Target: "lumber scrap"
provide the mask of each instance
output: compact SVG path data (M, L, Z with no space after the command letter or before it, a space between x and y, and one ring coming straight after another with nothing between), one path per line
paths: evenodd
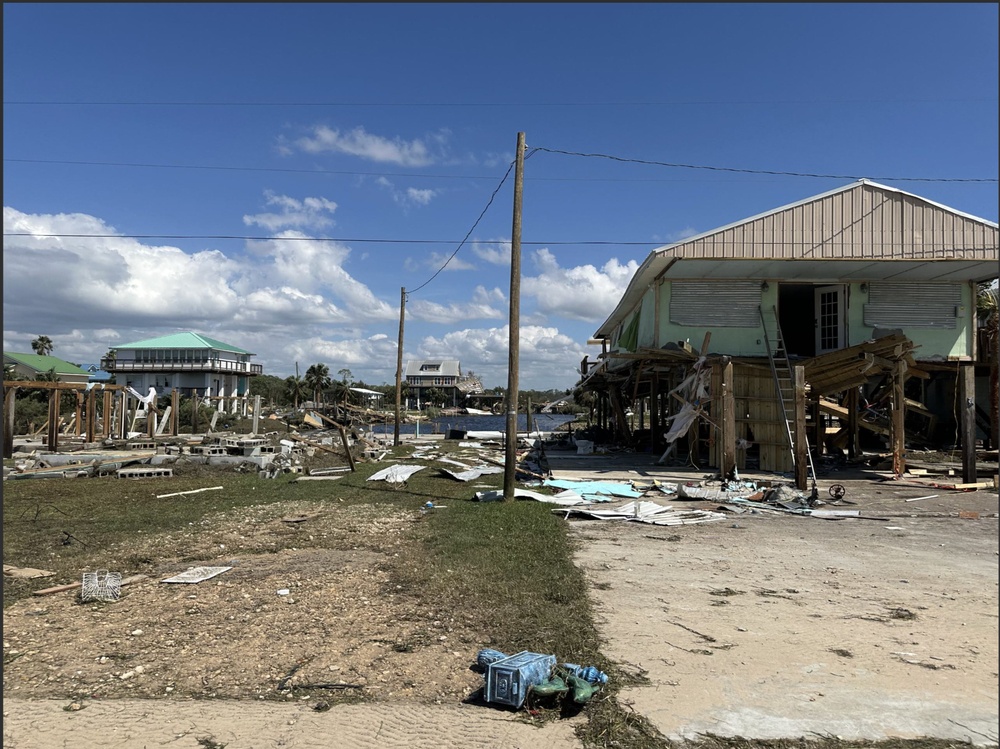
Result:
M82 581L38 590L33 592L33 596L42 596L76 589L82 586ZM121 584L122 586L147 579L148 575L139 574L122 579Z

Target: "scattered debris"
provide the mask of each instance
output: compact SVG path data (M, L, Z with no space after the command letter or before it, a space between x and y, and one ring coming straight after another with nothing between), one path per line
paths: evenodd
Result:
M476 661L479 668L483 670L485 683L484 696L486 702L520 708L531 693L540 697L563 697L569 693L573 702L580 705L586 704L608 679L607 675L593 666L585 667L569 663L559 664L555 655L547 655L525 651L509 656L493 649L482 649L477 655Z
M160 495L156 495L156 498L159 499L176 496L195 494L207 491L221 490L225 487L222 486L217 486L213 487L209 487L198 489L171 493Z
M82 587L82 581L68 584L56 586L32 592L36 596L41 596L73 590ZM148 576L143 574L139 574L121 580L121 586L123 586L146 579Z
M675 510L669 506L660 506L653 502L630 502L617 508L605 509L596 509L580 507L574 507L563 510L554 508L553 513L565 513L565 517L576 515L602 520L625 520L660 525L682 525L709 522L725 518L726 514L704 510Z
M3 564L3 572L4 576L19 579L30 579L54 576L56 573L51 571L40 569L25 567L24 568L11 565Z
M566 506L571 506L587 503L580 495L570 489L554 495L547 495L515 487L514 494L514 499L530 499L538 501ZM497 501L502 501L504 497L502 489L478 492L474 496L474 500L482 502Z
M101 602L112 602L120 599L122 579L121 573L99 570L95 572L87 572L83 573L80 596L82 602L96 601Z
M425 468L424 466L400 465L394 465L377 472L368 477L367 481L376 481L383 480L391 484L405 484L409 477Z
M161 580L164 583L183 583L194 584L212 578L233 568L230 566L199 566L191 568L177 575Z

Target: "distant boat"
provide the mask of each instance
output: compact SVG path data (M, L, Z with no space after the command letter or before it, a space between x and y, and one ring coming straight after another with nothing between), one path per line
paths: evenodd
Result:
M467 407L463 409L462 408L462 412L468 415L493 415L492 411L478 409L469 407Z

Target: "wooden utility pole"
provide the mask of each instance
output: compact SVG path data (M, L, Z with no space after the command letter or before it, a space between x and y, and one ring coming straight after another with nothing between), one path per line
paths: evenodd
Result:
M397 352L396 391L395 407L394 446L400 445L401 396L404 329L405 305L406 296L405 287L401 287L400 315Z
M503 495L505 501L514 500L516 464L519 349L519 310L521 261L520 254L523 184L523 171L525 144L525 132L519 132L517 136L513 209L511 252L511 268L509 322L509 351L505 455Z
M960 422L959 426L961 435L963 483L977 483L976 446L975 389L975 367L973 363L959 364L959 398Z

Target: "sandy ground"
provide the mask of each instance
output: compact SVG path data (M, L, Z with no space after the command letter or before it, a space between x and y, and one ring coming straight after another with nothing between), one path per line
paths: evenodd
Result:
M582 546L577 558L593 584L608 657L646 670L650 684L625 690L620 696L671 738L692 737L700 733L768 739L822 734L851 739L939 737L996 745L998 718L998 529L996 492L949 492L846 477L847 473L819 482L822 488L840 482L852 504L835 507L858 510L866 519L831 520L765 513L732 515L725 521L675 528L601 521L572 524ZM609 478L630 475L612 461L588 475ZM664 469L640 470L647 477L670 478ZM563 469L580 476L579 461L567 460ZM712 505L674 502L675 508Z
M853 507L872 519L829 520L763 513L732 515L709 524L662 527L618 521L570 521L580 545L578 562L590 578L607 656L645 671L650 684L627 689L619 696L671 738L707 733L765 739L819 734L855 738L932 736L996 744L998 713L998 530L996 493L938 491L837 477ZM319 518L293 528L261 509L178 541L178 558L155 563L183 569L185 560L239 557L240 563L213 585L181 590L153 583L139 585L113 607L82 607L67 596L21 602L4 612L4 651L25 654L4 667L4 746L12 749L183 747L578 747L574 720L532 725L524 715L463 702L482 682L466 663L480 644L461 622L441 621L437 612L410 605L389 583L389 562L411 519L399 514L369 518L362 509L347 527ZM322 559L306 559L293 550L263 554L276 533L341 534L352 555L330 549ZM637 476L620 465L566 459L554 474L607 479ZM306 687L321 680L363 685L365 703L322 705L321 692ZM299 687L284 703L259 698L300 661L289 684ZM660 469L639 473L669 480ZM682 503L688 507L714 508L713 503ZM284 586L292 589L288 598L274 596ZM246 659L248 642L260 656ZM153 548L129 552L156 557ZM907 498L939 496L907 504Z

